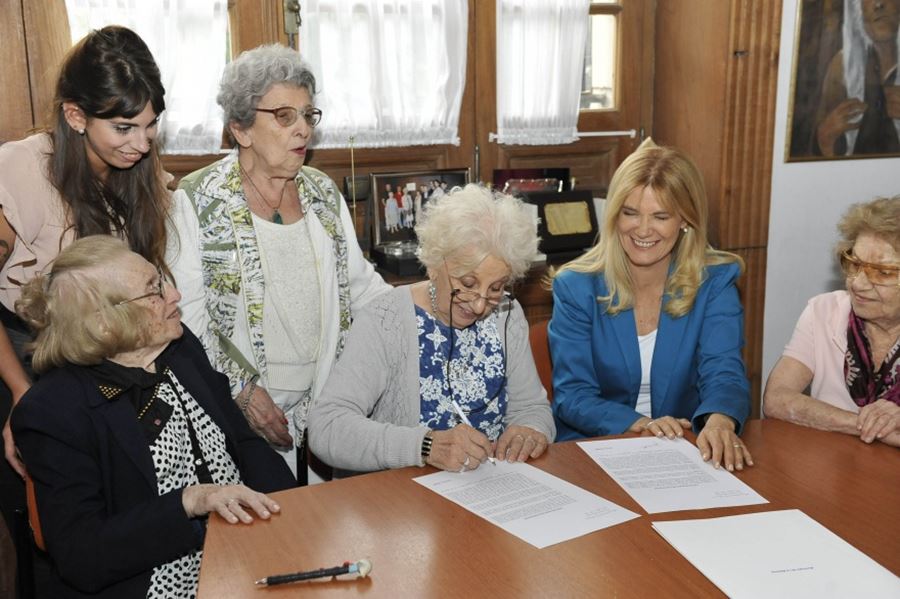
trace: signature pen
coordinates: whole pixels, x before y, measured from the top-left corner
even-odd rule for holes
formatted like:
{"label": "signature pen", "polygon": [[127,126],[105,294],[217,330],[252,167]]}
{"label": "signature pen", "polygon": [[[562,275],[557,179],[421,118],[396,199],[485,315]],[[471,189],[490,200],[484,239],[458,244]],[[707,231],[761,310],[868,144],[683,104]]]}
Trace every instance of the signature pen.
{"label": "signature pen", "polygon": [[345,562],[340,566],[287,574],[270,576],[255,581],[255,585],[260,586],[271,586],[311,579],[337,576],[345,574],[357,573],[359,577],[366,577],[371,572],[372,568],[371,562],[365,559],[362,559],[355,562]]}
{"label": "signature pen", "polygon": [[[451,404],[454,409],[460,418],[462,422],[468,426],[472,427],[471,423],[465,413],[455,399],[451,400]],[[494,465],[496,466],[496,461],[494,457],[488,456],[488,460]]]}

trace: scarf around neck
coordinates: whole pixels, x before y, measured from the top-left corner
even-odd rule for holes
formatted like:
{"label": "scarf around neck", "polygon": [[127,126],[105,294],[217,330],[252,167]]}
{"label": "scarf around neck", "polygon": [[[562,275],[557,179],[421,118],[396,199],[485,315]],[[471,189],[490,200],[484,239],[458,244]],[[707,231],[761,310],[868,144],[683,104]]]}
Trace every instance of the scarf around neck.
{"label": "scarf around neck", "polygon": [[861,407],[881,399],[886,399],[900,405],[900,340],[896,341],[885,357],[880,368],[876,371],[869,341],[865,332],[864,321],[851,310],[849,317],[847,332],[847,348],[844,361],[844,373],[846,386],[853,401]]}

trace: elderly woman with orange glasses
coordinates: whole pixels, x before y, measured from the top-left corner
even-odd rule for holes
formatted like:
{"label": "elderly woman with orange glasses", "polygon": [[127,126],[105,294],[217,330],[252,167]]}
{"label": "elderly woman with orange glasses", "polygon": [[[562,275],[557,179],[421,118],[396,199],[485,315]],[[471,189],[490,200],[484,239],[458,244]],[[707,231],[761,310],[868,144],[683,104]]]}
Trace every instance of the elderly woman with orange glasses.
{"label": "elderly woman with orange glasses", "polygon": [[857,436],[865,443],[878,441],[900,447],[900,195],[852,206],[840,222],[839,229],[843,237],[837,248],[841,266],[846,278],[846,289],[812,297],[797,323],[793,336],[769,377],[764,396],[764,412],[769,416],[824,430],[837,431]]}

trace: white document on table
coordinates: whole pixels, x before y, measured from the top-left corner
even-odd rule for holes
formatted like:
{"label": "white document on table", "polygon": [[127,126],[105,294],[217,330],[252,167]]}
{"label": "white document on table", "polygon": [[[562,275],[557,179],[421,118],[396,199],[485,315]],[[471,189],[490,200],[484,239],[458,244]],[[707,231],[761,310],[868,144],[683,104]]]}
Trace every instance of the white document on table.
{"label": "white document on table", "polygon": [[900,579],[885,568],[799,510],[783,510],[707,519],[660,522],[653,522],[653,528],[680,553],[723,592],[731,598],[791,598],[900,597]]}
{"label": "white document on table", "polygon": [[649,513],[748,505],[767,503],[765,498],[723,468],[718,469],[703,461],[697,448],[683,438],[673,439],[650,437],[588,441],[577,443],[593,460]]}
{"label": "white document on table", "polygon": [[412,479],[420,484],[538,548],[542,548],[636,518],[636,514],[583,489],[525,463],[509,463],[498,460],[495,466],[486,462],[474,470],[459,473],[445,471]]}

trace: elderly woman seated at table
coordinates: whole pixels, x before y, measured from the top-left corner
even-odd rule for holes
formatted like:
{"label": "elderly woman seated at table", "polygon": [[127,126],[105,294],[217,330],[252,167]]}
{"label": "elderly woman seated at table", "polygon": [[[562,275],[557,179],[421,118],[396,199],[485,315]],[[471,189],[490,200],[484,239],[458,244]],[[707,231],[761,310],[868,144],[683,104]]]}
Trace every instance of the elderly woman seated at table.
{"label": "elderly woman seated at table", "polygon": [[73,243],[58,256],[49,275],[36,277],[25,288],[17,306],[18,314],[37,331],[33,361],[35,370],[43,374],[14,410],[11,422],[25,465],[34,483],[39,516],[48,552],[54,563],[55,597],[187,597],[195,595],[207,514],[217,512],[230,523],[252,523],[254,517],[266,519],[280,507],[263,493],[290,487],[295,483],[287,466],[249,427],[231,398],[226,378],[212,369],[197,338],[181,325],[178,308],[179,292],[167,282],[161,270],[127,248],[123,242],[110,236],[89,236]]}
{"label": "elderly woman seated at table", "polygon": [[366,471],[428,464],[446,470],[475,469],[490,456],[517,462],[540,456],[556,434],[546,394],[539,380],[528,341],[528,327],[521,307],[509,294],[510,287],[528,271],[538,243],[531,215],[519,200],[472,184],[427,203],[423,222],[417,225],[420,260],[427,269],[428,281],[397,288],[372,302],[355,319],[343,356],[335,367],[310,418],[310,448],[326,462],[339,469]]}
{"label": "elderly woman seated at table", "polygon": [[846,278],[846,289],[818,295],[809,301],[782,356],[770,374],[764,396],[765,415],[824,430],[837,431],[858,436],[867,444],[877,440],[895,446],[900,446],[900,195],[852,206],[839,223],[842,240],[837,247],[839,261]]}

